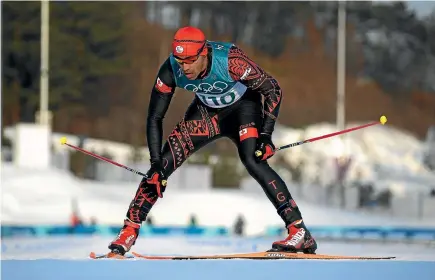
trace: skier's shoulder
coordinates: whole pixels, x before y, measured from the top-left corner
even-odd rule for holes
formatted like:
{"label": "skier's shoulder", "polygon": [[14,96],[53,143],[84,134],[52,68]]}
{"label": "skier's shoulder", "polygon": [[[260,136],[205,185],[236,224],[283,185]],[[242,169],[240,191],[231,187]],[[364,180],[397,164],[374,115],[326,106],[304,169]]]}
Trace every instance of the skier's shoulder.
{"label": "skier's shoulder", "polygon": [[229,51],[228,58],[228,65],[229,71],[233,79],[239,81],[249,80],[255,77],[255,73],[259,73],[261,72],[258,65],[251,59],[248,56],[240,47],[233,43]]}
{"label": "skier's shoulder", "polygon": [[234,43],[232,43],[230,47],[230,53],[246,56],[247,58],[247,55],[243,49],[243,48],[238,45]]}
{"label": "skier's shoulder", "polygon": [[159,90],[161,92],[173,92],[173,88],[175,88],[176,87],[175,78],[172,67],[170,59],[170,55],[161,65],[158,72],[156,79],[156,86]]}

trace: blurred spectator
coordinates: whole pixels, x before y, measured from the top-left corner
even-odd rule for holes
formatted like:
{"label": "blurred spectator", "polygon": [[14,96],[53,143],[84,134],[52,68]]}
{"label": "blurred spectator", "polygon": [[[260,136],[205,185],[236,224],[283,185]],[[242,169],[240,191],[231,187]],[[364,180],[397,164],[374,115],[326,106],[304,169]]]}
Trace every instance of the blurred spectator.
{"label": "blurred spectator", "polygon": [[242,215],[239,215],[236,220],[234,227],[234,231],[235,235],[239,236],[243,236],[244,234],[245,221]]}
{"label": "blurred spectator", "polygon": [[359,195],[359,208],[363,208],[367,206],[371,205],[371,204],[373,197],[374,188],[373,188],[372,184],[359,182],[357,186],[359,191],[358,193]]}
{"label": "blurred spectator", "polygon": [[351,159],[352,158],[348,157],[341,156],[335,159],[336,173],[336,184],[339,188],[340,200],[340,204],[341,208],[345,208],[345,189],[344,191],[345,185],[345,180],[351,163]]}
{"label": "blurred spectator", "polygon": [[431,197],[435,198],[435,188],[431,190],[430,195]]}
{"label": "blurred spectator", "polygon": [[78,208],[77,199],[73,198],[71,202],[72,209],[71,220],[70,220],[72,228],[73,227],[75,227],[83,225],[83,222],[79,214]]}
{"label": "blurred spectator", "polygon": [[78,214],[78,213],[74,211],[71,216],[71,226],[74,227],[75,227],[83,225],[83,221],[82,220]]}
{"label": "blurred spectator", "polygon": [[358,190],[358,207],[361,208],[371,205],[373,198],[374,189],[372,184],[367,182],[364,182],[364,180],[361,169],[359,168],[356,172],[356,176],[354,185]]}
{"label": "blurred spectator", "polygon": [[85,135],[79,135],[78,138],[79,142],[78,143],[78,147],[80,148],[84,148],[85,141],[86,141],[88,137]]}
{"label": "blurred spectator", "polygon": [[344,183],[345,180],[351,163],[351,158],[349,157],[339,156],[341,157],[335,158],[336,174],[336,179],[339,184]]}
{"label": "blurred spectator", "polygon": [[91,217],[90,221],[90,225],[93,226],[97,225],[97,221],[96,217]]}
{"label": "blurred spectator", "polygon": [[390,207],[392,192],[388,189],[383,191],[378,195],[377,199],[378,205],[381,206],[388,208]]}
{"label": "blurred spectator", "polygon": [[13,158],[13,150],[12,143],[9,138],[4,137],[3,133],[2,135],[1,146],[1,160],[5,162],[12,162]]}
{"label": "blurred spectator", "polygon": [[197,220],[195,215],[193,213],[190,217],[189,226],[192,227],[196,227],[197,225]]}
{"label": "blurred spectator", "polygon": [[151,226],[154,225],[153,219],[152,216],[148,216],[146,219],[146,221],[145,221],[147,225]]}

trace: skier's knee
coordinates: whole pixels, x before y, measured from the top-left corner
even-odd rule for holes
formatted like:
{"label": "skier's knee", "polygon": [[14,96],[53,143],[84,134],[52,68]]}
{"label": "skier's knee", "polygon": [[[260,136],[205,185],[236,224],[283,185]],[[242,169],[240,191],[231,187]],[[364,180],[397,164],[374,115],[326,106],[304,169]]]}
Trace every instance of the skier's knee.
{"label": "skier's knee", "polygon": [[248,170],[248,171],[253,170],[255,169],[258,164],[255,160],[254,156],[250,154],[242,154],[241,153],[240,158],[241,161]]}

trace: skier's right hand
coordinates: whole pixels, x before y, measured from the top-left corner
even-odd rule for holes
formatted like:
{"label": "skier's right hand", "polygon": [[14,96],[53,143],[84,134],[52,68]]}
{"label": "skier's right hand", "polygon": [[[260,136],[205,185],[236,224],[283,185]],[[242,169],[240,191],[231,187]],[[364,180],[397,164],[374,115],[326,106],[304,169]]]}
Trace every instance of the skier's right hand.
{"label": "skier's right hand", "polygon": [[156,190],[159,197],[162,198],[167,184],[167,179],[164,173],[164,168],[161,162],[159,161],[154,161],[156,162],[151,162],[151,167],[147,173],[146,174],[146,180],[148,184],[152,184],[156,186]]}

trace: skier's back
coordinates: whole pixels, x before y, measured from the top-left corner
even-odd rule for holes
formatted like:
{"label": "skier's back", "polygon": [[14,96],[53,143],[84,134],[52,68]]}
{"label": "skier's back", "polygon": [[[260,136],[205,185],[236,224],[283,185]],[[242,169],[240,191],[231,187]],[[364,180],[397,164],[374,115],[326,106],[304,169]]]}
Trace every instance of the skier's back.
{"label": "skier's back", "polygon": [[[317,248],[315,241],[304,224],[300,210],[292,198],[283,180],[268,164],[266,160],[272,156],[275,148],[271,139],[282,98],[282,93],[277,81],[245,55],[241,49],[230,43],[207,41],[202,31],[193,27],[183,27],[176,32],[172,46],[172,53],[160,68],[151,94],[147,122],[147,138],[151,159],[151,168],[141,182],[127,212],[123,227],[117,237],[109,246],[112,252],[123,255],[131,249],[137,239],[140,227],[158,198],[162,198],[166,187],[166,180],[186,159],[200,148],[221,137],[227,137],[233,141],[237,147],[239,156],[247,171],[261,186],[287,227],[289,235],[285,240],[273,242],[272,249],[296,252],[314,253]],[[162,148],[162,122],[170,103],[176,87],[183,88],[196,94],[184,117],[176,126]],[[254,155],[258,149],[261,153]]]}

